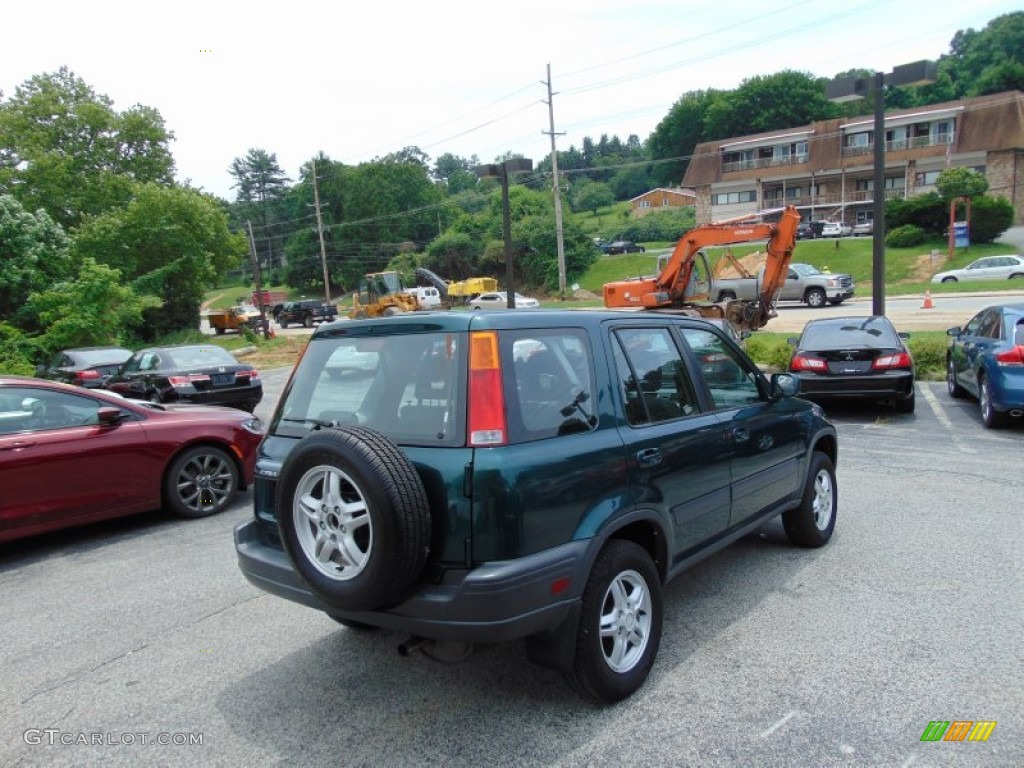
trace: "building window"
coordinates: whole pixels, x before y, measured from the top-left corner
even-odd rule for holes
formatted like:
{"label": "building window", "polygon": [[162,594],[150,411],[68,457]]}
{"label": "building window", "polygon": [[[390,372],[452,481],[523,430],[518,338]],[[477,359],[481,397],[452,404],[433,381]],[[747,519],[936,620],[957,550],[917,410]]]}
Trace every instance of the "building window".
{"label": "building window", "polygon": [[915,186],[919,187],[926,186],[933,186],[936,182],[941,172],[940,170],[933,170],[935,171],[920,172],[915,175]]}
{"label": "building window", "polygon": [[[893,190],[905,188],[905,178],[902,176],[885,177],[885,189]],[[864,178],[856,180],[856,191],[873,191],[874,187],[874,179],[870,178]]]}
{"label": "building window", "polygon": [[712,195],[712,205],[723,205],[756,202],[756,191],[745,191],[741,192],[720,193]]}

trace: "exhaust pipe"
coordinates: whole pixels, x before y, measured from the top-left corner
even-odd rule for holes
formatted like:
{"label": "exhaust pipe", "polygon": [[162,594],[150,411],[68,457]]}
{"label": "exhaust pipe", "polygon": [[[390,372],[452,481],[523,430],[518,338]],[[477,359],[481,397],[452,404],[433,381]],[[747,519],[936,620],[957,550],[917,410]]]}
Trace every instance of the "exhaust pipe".
{"label": "exhaust pipe", "polygon": [[411,636],[400,644],[397,650],[402,657],[408,657],[414,653],[421,650],[425,643],[425,639],[419,637]]}

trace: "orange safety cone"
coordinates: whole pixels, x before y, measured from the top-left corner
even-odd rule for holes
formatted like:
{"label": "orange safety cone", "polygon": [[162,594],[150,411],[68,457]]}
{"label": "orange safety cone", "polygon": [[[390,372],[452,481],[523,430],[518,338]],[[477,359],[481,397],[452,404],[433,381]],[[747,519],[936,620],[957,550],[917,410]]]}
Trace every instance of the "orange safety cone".
{"label": "orange safety cone", "polygon": [[930,309],[934,307],[934,305],[930,294],[930,290],[926,290],[923,304],[921,308],[924,309]]}

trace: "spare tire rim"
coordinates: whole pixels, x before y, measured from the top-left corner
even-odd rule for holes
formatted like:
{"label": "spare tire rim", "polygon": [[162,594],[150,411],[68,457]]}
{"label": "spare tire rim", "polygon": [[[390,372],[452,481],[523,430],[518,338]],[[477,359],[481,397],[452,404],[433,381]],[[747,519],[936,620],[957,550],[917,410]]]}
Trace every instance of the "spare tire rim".
{"label": "spare tire rim", "polygon": [[316,466],[307,471],[296,486],[293,505],[293,520],[298,542],[307,561],[329,578],[340,581],[347,581],[357,576],[364,570],[371,556],[373,540],[372,523],[367,502],[361,490],[348,474],[333,466]]}

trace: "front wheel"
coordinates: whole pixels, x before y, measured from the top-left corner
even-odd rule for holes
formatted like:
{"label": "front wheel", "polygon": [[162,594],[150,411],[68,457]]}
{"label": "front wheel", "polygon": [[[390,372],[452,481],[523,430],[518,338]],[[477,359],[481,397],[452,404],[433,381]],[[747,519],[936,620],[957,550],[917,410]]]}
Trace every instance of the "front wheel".
{"label": "front wheel", "polygon": [[636,543],[624,540],[611,540],[596,559],[584,590],[573,668],[566,675],[567,682],[579,694],[601,703],[613,703],[629,696],[642,686],[652,667],[659,648],[662,628],[662,594],[660,577],[649,554]]}
{"label": "front wheel", "polygon": [[303,326],[306,328],[312,328],[313,324],[313,319],[311,315],[306,315],[303,320]]}
{"label": "front wheel", "polygon": [[199,446],[186,451],[177,457],[168,470],[164,480],[164,492],[165,502],[175,514],[187,518],[202,518],[218,513],[228,505],[239,484],[239,471],[232,459],[221,449],[211,446]]}
{"label": "front wheel", "polygon": [[813,308],[820,308],[826,305],[827,298],[825,292],[819,288],[813,288],[808,290],[805,296],[805,300],[808,305]]}
{"label": "front wheel", "polygon": [[821,547],[829,541],[834,530],[837,502],[837,488],[833,463],[824,453],[816,452],[812,455],[803,497],[799,506],[782,514],[782,521],[787,537],[793,544],[811,548]]}
{"label": "front wheel", "polygon": [[958,282],[956,277],[944,277],[941,282],[944,283],[954,283]]}
{"label": "front wheel", "polygon": [[224,335],[225,333],[225,328],[221,327],[215,327],[215,334],[219,336],[220,335]]}
{"label": "front wheel", "polygon": [[953,398],[958,399],[963,398],[966,394],[964,388],[957,382],[955,365],[951,356],[947,360],[947,387],[949,395]]}

